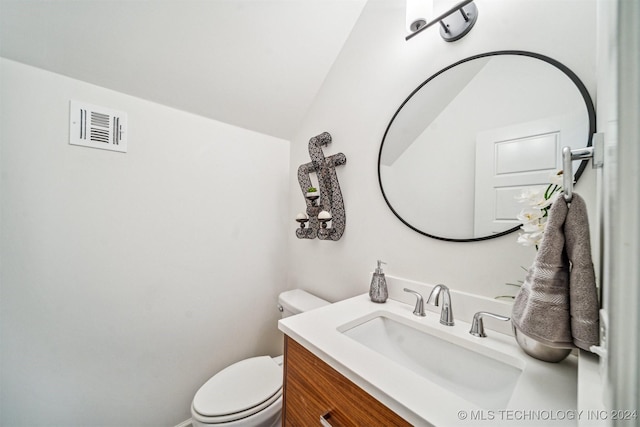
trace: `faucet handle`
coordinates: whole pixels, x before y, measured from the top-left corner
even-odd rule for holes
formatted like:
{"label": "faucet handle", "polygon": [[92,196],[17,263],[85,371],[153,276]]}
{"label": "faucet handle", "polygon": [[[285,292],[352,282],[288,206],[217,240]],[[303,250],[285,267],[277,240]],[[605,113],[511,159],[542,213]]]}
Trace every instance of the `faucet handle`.
{"label": "faucet handle", "polygon": [[508,317],[492,313],[486,312],[478,312],[474,315],[471,328],[469,332],[471,335],[482,338],[487,336],[484,331],[483,318],[488,317],[503,321],[509,321],[511,317]]}
{"label": "faucet handle", "polygon": [[405,288],[404,289],[405,292],[411,293],[416,296],[417,300],[416,299],[416,304],[413,313],[414,315],[422,317],[426,316],[424,308],[424,303],[422,295],[418,292],[411,289]]}

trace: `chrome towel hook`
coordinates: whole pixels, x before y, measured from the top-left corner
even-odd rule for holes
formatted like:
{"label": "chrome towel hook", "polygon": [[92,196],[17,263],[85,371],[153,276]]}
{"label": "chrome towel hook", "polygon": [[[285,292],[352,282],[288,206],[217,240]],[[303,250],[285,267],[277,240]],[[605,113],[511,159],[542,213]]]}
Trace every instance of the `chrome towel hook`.
{"label": "chrome towel hook", "polygon": [[592,168],[599,168],[603,166],[604,133],[594,133],[592,141],[592,145],[584,148],[572,149],[568,146],[563,147],[562,151],[563,161],[563,186],[564,198],[567,204],[570,204],[573,196],[573,186],[574,182],[572,166],[572,161],[577,160],[584,160],[593,159],[592,164]]}

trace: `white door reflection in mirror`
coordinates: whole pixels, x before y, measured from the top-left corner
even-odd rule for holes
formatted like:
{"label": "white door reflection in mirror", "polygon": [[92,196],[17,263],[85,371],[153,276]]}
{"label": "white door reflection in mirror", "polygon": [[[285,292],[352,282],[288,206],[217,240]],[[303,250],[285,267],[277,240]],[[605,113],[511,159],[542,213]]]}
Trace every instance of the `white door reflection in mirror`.
{"label": "white door reflection in mirror", "polygon": [[[550,182],[550,176],[563,168],[561,150],[564,145],[570,145],[573,138],[572,130],[579,127],[580,115],[569,114],[501,128],[479,132],[477,136],[476,149],[474,215],[474,238],[499,233],[521,224],[516,217],[525,206],[519,203],[516,198],[525,188],[538,187],[545,188]],[[574,170],[579,166],[580,161],[575,161]]]}

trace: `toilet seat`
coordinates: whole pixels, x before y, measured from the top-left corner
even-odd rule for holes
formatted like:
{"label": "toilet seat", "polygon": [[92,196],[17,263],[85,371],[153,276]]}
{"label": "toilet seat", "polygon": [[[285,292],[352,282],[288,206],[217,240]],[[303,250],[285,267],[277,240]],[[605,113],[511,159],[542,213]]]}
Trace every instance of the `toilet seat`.
{"label": "toilet seat", "polygon": [[[280,414],[282,406],[282,395],[280,392],[273,400],[269,400],[269,404],[262,405],[251,413],[247,412],[232,414],[222,417],[206,417],[197,413],[191,404],[192,414],[192,426],[212,426],[217,425],[221,427],[240,427],[264,425],[272,425],[268,422],[280,419]],[[281,424],[278,421],[277,425]]]}
{"label": "toilet seat", "polygon": [[204,423],[212,424],[225,423],[245,418],[258,413],[272,405],[282,397],[282,368],[275,360],[268,356],[259,356],[240,361],[224,369],[215,375],[200,388],[193,399],[192,407],[194,417]]}

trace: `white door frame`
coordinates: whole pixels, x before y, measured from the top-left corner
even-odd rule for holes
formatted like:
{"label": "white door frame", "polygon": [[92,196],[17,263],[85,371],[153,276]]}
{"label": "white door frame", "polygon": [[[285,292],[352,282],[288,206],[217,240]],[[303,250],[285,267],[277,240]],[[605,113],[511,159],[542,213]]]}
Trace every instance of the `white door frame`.
{"label": "white door frame", "polygon": [[[640,371],[639,367],[640,345],[640,155],[640,1],[618,0],[618,103],[617,190],[613,202],[612,246],[611,267],[612,280],[610,289],[611,303],[608,311],[610,320],[608,373],[609,371],[612,410],[638,410],[640,406]],[[614,425],[628,425],[629,421],[614,421]]]}

